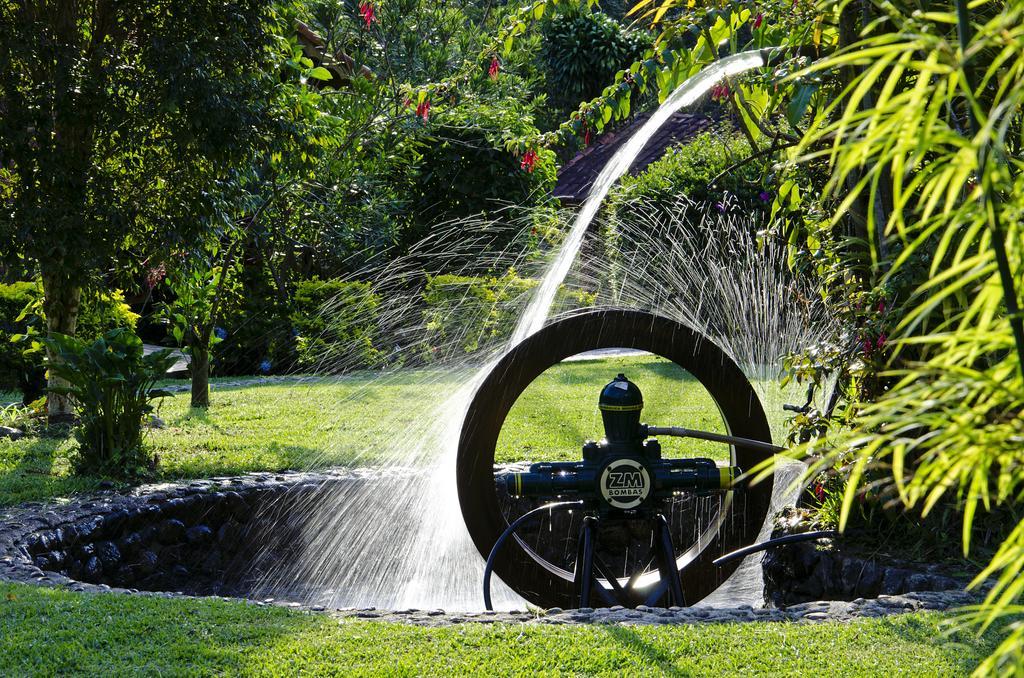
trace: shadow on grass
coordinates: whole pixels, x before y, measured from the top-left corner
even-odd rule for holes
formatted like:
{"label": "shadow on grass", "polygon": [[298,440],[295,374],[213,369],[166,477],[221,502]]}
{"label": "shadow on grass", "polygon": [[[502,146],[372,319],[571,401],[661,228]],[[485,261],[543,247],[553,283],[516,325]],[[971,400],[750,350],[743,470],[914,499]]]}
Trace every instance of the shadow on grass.
{"label": "shadow on grass", "polygon": [[607,634],[615,641],[637,655],[652,668],[656,666],[665,676],[684,676],[691,675],[677,668],[673,657],[662,649],[644,639],[633,627],[610,625],[605,628]]}
{"label": "shadow on grass", "polygon": [[101,479],[93,476],[76,476],[55,472],[55,467],[61,464],[70,464],[67,454],[59,449],[71,438],[70,430],[64,429],[43,434],[19,441],[0,443],[0,505],[10,505],[33,501],[46,501],[53,497],[94,490],[99,486]]}

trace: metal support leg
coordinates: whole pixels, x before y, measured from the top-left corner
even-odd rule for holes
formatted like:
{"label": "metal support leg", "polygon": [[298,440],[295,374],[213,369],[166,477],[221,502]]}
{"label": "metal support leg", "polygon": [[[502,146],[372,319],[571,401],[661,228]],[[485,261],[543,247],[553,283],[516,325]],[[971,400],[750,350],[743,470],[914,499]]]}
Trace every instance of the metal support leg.
{"label": "metal support leg", "polygon": [[668,606],[677,605],[681,606],[685,605],[679,574],[677,568],[674,547],[668,522],[662,514],[657,514],[653,520],[656,539],[657,559],[661,579],[667,585],[668,599]]}
{"label": "metal support leg", "polygon": [[583,521],[579,543],[579,547],[574,577],[575,587],[578,594],[578,607],[590,607],[592,586],[594,582],[593,568],[594,564],[594,549],[598,519],[593,516],[585,516]]}

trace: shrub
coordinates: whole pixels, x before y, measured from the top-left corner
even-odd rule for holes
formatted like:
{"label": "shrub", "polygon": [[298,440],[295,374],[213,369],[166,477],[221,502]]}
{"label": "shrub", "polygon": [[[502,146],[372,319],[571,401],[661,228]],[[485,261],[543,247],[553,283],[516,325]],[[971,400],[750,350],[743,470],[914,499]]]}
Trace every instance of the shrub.
{"label": "shrub", "polygon": [[523,164],[523,150],[506,148],[508,138],[533,138],[538,134],[530,108],[522,103],[503,99],[496,102],[466,93],[456,106],[438,114],[430,126],[431,138],[423,145],[414,181],[402,191],[413,198],[410,208],[415,212],[417,224],[411,230],[401,235],[402,244],[409,246],[427,235],[437,223],[493,212],[509,205],[534,205],[545,201],[556,181],[556,159],[553,151],[543,148],[533,149],[536,156],[534,165],[528,170]]}
{"label": "shrub", "polygon": [[615,20],[601,12],[580,11],[559,14],[546,24],[543,37],[543,57],[548,66],[547,83],[550,100],[558,107],[574,109],[579,102],[599,96],[604,88],[611,84],[617,71],[629,67],[651,44],[650,36],[642,32],[629,32]]}
{"label": "shrub", "polygon": [[296,348],[299,365],[305,367],[315,366],[335,371],[375,365],[380,362],[380,354],[374,344],[379,312],[380,299],[369,283],[354,281],[313,279],[298,283],[293,299],[294,310],[291,319],[296,332]]}
{"label": "shrub", "polygon": [[456,358],[508,339],[514,328],[520,312],[527,300],[526,293],[538,284],[536,280],[520,278],[513,268],[508,270],[502,277],[475,277],[446,274],[429,276],[424,291],[426,337],[432,359]]}
{"label": "shrub", "polygon": [[[45,333],[45,316],[42,309],[42,285],[36,282],[18,282],[10,284],[0,284],[0,388],[16,388],[22,391],[26,404],[42,395],[41,389],[45,382],[42,351],[27,341],[12,341],[12,337],[29,335],[37,336]],[[135,329],[138,317],[124,301],[121,291],[86,293],[82,298],[76,336],[88,340],[92,340],[115,328]]]}
{"label": "shrub", "polygon": [[628,219],[635,210],[670,210],[681,195],[697,202],[732,204],[741,209],[767,209],[771,203],[762,199],[765,163],[751,162],[729,172],[709,186],[712,181],[732,165],[750,155],[750,145],[740,134],[711,131],[699,135],[691,141],[674,147],[638,176],[625,176],[609,197],[609,205],[620,218]]}
{"label": "shrub", "polygon": [[[426,306],[424,313],[429,359],[438,360],[457,358],[482,349],[491,348],[510,338],[529,300],[529,293],[539,284],[538,280],[519,277],[515,269],[510,269],[502,277],[474,277],[454,275],[430,275],[422,297]],[[553,312],[558,313],[594,305],[596,293],[561,286],[553,303]]]}
{"label": "shrub", "polygon": [[81,473],[95,473],[123,478],[137,477],[153,467],[154,461],[142,447],[142,419],[153,410],[150,400],[169,394],[152,388],[175,361],[169,350],[158,351],[145,356],[142,342],[130,329],[120,328],[109,331],[92,343],[60,334],[43,340],[58,359],[48,366],[52,372],[67,382],[67,386],[51,387],[51,391],[71,396],[81,423],[74,432],[79,446],[74,468]]}

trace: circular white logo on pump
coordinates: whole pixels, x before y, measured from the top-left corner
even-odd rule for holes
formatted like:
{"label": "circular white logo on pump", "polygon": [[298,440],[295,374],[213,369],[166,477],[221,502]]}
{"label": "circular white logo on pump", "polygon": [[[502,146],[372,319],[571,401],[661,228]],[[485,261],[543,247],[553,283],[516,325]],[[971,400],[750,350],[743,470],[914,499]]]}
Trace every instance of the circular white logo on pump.
{"label": "circular white logo on pump", "polygon": [[647,470],[641,463],[628,459],[621,459],[609,463],[602,472],[599,483],[602,496],[608,504],[614,508],[623,509],[631,509],[639,506],[645,501],[651,491],[651,480]]}

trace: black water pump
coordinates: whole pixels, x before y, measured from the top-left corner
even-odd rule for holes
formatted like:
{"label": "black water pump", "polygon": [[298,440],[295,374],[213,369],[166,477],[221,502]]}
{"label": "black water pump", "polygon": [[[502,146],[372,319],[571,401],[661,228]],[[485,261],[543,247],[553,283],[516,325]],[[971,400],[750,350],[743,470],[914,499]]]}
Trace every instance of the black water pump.
{"label": "black water pump", "polygon": [[528,471],[504,474],[501,479],[510,495],[553,500],[557,498],[583,500],[584,509],[606,516],[622,513],[645,514],[658,511],[662,500],[681,492],[701,493],[729,490],[740,469],[727,466],[718,467],[713,460],[705,458],[662,459],[660,443],[650,434],[679,435],[686,429],[650,427],[640,423],[643,399],[640,389],[623,374],[619,374],[601,390],[599,402],[606,438],[600,442],[588,441],[582,447],[582,462],[542,462],[531,465]]}
{"label": "black water pump", "polygon": [[[738,567],[736,559],[718,565],[724,554],[755,541],[771,507],[772,479],[753,485],[737,475],[739,468],[750,470],[769,460],[779,449],[771,444],[771,430],[757,394],[736,363],[707,337],[684,324],[646,312],[622,309],[596,309],[555,320],[508,350],[479,384],[463,419],[456,460],[456,483],[462,516],[472,540],[485,559],[484,604],[490,609],[490,581],[492,573],[530,603],[544,607],[692,604],[708,595]],[[506,417],[527,387],[547,369],[574,355],[602,349],[631,349],[658,355],[686,371],[716,405],[728,434],[640,424],[643,401],[639,389],[622,376],[604,388],[599,402],[605,425],[605,440],[585,444],[578,462],[536,462],[523,474],[495,464],[495,453]],[[728,448],[729,463],[718,466],[709,459],[665,459],[655,438],[667,435],[714,441]],[[690,501],[695,494],[722,495],[704,500]],[[673,537],[686,541],[676,552]]]}

